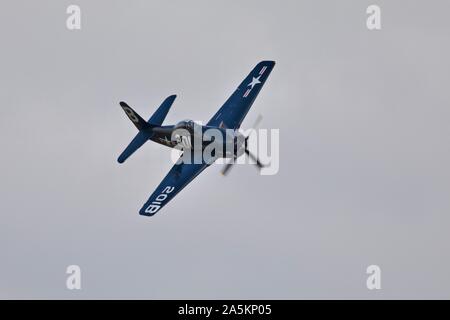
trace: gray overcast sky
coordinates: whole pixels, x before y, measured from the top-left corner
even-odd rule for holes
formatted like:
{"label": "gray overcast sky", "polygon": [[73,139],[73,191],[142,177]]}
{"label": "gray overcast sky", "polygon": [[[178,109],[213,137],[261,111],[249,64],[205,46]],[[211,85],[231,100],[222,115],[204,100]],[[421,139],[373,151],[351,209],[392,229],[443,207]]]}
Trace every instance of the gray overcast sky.
{"label": "gray overcast sky", "polygon": [[[10,1],[3,3],[0,15],[1,54],[0,91],[0,133],[1,153],[0,298],[439,298],[450,298],[450,234],[449,107],[450,57],[448,1],[79,1]],[[207,169],[153,218],[140,217],[137,212],[171,166],[169,149],[149,142],[121,166],[115,160],[136,132],[117,103],[124,99],[147,119],[167,95],[179,94],[166,120],[168,124],[187,118],[205,121],[211,117],[256,63],[265,58],[278,62],[243,124],[246,129],[261,113],[264,117],[262,128],[280,128],[280,172],[274,176],[261,176],[250,166],[237,166],[226,179],[221,176],[219,165]],[[374,2],[382,8],[382,31],[366,30],[366,7]],[[82,270],[82,291],[68,291],[65,286],[67,265],[78,264]],[[82,30],[66,30],[66,7],[74,2],[82,9]],[[376,264],[382,268],[382,290],[369,291],[366,287],[366,266]]]}

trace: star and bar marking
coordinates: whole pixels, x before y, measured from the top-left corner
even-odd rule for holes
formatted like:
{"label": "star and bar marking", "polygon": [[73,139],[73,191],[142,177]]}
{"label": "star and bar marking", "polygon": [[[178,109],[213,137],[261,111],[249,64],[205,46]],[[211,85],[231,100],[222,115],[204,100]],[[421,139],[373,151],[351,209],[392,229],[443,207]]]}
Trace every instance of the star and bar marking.
{"label": "star and bar marking", "polygon": [[261,76],[265,71],[267,68],[267,66],[264,66],[260,71],[258,77],[252,77],[252,80],[247,86],[252,88],[248,88],[245,92],[243,96],[245,98],[247,97],[255,85],[259,84],[262,82],[259,80]]}

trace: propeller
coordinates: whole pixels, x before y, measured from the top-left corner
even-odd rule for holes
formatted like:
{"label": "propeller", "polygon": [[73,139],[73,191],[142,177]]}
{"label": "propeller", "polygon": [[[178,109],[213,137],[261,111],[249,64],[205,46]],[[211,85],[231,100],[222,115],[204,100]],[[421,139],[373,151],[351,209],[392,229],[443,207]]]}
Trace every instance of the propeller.
{"label": "propeller", "polygon": [[[267,165],[263,165],[259,160],[258,157],[251,153],[248,148],[248,143],[249,135],[245,137],[244,144],[244,150],[246,155],[256,163],[254,164],[258,167],[259,171],[260,169],[265,167]],[[226,176],[231,168],[232,168],[236,160],[236,156],[228,163],[223,167],[222,172],[221,170],[222,175]],[[262,120],[262,116],[260,115],[259,114],[252,127],[254,129],[256,129],[257,128]]]}
{"label": "propeller", "polygon": [[259,126],[259,125],[263,118],[261,114],[259,114],[252,127],[253,129],[257,129]]}

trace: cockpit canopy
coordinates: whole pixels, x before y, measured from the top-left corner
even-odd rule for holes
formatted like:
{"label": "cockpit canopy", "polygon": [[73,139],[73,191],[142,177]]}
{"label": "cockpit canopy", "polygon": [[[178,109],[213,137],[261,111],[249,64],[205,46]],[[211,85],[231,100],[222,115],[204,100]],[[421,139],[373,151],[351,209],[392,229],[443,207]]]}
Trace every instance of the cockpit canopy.
{"label": "cockpit canopy", "polygon": [[184,120],[179,122],[175,125],[175,129],[185,129],[189,131],[192,131],[194,129],[194,125],[195,125],[194,121],[190,120]]}

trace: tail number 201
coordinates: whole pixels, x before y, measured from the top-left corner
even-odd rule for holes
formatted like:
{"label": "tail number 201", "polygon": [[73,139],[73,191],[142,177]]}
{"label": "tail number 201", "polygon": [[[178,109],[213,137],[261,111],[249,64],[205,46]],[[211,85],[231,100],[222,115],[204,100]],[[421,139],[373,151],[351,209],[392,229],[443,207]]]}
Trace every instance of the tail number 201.
{"label": "tail number 201", "polygon": [[158,195],[145,210],[145,212],[150,214],[154,214],[161,208],[162,202],[163,202],[167,199],[168,195],[169,194],[174,191],[174,187],[170,186],[166,186],[162,191],[161,194]]}

